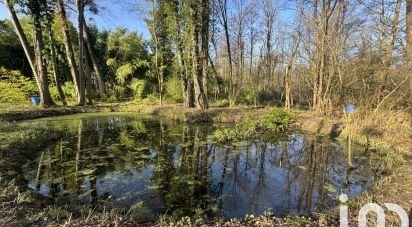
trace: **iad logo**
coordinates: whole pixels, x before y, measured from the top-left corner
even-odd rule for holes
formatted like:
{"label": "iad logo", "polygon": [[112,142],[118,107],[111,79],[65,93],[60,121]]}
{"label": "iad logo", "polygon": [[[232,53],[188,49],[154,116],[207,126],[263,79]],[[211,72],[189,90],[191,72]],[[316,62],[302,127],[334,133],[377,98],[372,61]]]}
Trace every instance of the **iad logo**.
{"label": "iad logo", "polygon": [[[385,227],[385,212],[382,207],[375,203],[369,203],[364,206],[360,209],[358,219],[359,227],[367,227],[367,217],[368,213],[372,212],[376,213],[377,217],[377,227]],[[401,227],[409,227],[409,219],[407,214],[405,210],[400,206],[396,204],[390,203],[384,203],[385,207],[390,211],[397,213],[399,215],[401,222]],[[349,210],[347,205],[340,205],[340,227],[348,227],[349,225],[348,216]],[[339,196],[339,201],[343,204],[348,201],[348,197],[345,193]]]}

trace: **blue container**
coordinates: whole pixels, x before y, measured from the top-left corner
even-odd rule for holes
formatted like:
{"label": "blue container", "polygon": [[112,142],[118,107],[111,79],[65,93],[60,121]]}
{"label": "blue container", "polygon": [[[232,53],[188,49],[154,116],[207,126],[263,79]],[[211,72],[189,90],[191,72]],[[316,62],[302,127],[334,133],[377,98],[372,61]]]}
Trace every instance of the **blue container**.
{"label": "blue container", "polygon": [[39,105],[41,100],[40,97],[41,96],[32,96],[31,99],[32,104],[36,106],[38,106]]}
{"label": "blue container", "polygon": [[353,104],[349,104],[345,106],[345,109],[346,113],[350,113],[354,112],[357,108],[357,106]]}

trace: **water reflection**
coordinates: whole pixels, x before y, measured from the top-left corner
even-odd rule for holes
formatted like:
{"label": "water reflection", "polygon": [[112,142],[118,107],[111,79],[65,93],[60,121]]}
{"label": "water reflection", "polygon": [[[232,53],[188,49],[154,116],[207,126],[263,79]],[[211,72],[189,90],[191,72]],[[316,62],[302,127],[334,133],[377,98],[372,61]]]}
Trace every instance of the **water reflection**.
{"label": "water reflection", "polygon": [[353,162],[356,168],[350,168],[347,164],[347,157],[341,146],[326,138],[309,136],[297,133],[286,136],[268,135],[263,139],[247,141],[229,146],[212,143],[210,137],[214,128],[209,125],[190,125],[168,122],[153,118],[141,116],[118,115],[108,116],[79,117],[74,119],[62,118],[41,120],[41,123],[56,130],[63,131],[67,134],[57,141],[50,141],[50,145],[39,152],[35,160],[23,164],[29,186],[46,196],[60,199],[73,194],[82,201],[99,205],[104,201],[116,206],[131,208],[133,212],[148,218],[167,212],[176,216],[191,215],[199,215],[233,217],[241,217],[247,214],[260,214],[269,209],[277,215],[298,214],[325,210],[335,204],[336,196],[343,192],[353,197],[369,187],[372,174],[366,158],[355,155]]}

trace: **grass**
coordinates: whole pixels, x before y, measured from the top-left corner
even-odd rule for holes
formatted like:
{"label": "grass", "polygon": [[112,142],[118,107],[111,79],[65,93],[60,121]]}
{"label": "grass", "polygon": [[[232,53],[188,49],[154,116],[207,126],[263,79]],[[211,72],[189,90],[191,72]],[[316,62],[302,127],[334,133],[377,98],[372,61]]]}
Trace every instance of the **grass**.
{"label": "grass", "polygon": [[345,138],[351,133],[353,141],[364,146],[370,146],[374,149],[386,152],[394,152],[392,151],[405,152],[411,150],[412,146],[412,120],[411,115],[406,112],[400,111],[381,111],[377,112],[365,111],[358,111],[348,117],[348,122],[345,127],[340,136],[341,138]]}

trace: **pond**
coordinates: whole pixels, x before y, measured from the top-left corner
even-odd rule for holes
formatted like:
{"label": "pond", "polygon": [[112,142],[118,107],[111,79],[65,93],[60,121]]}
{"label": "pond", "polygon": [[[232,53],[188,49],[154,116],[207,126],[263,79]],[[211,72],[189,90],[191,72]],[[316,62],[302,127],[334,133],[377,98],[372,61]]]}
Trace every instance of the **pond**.
{"label": "pond", "polygon": [[112,113],[110,114],[85,114],[41,119],[20,123],[30,127],[41,126],[60,133],[58,138],[47,140],[41,146],[30,152],[33,158],[29,160],[19,160],[27,185],[44,196],[61,200],[72,198],[98,206],[111,206],[129,209],[140,216],[150,219],[166,213],[177,217],[198,215],[225,218],[242,217],[248,214],[259,215],[269,210],[279,216],[303,214],[325,211],[335,205],[337,196],[344,192],[350,197],[357,196],[371,185],[373,177],[368,158],[362,155],[362,148],[355,149],[353,161],[355,167],[349,167],[345,147],[336,141],[327,138],[295,132],[269,135],[230,144],[220,144],[213,142],[212,134],[217,127],[232,127],[229,125],[187,124],[170,121],[151,116],[131,114]]}

